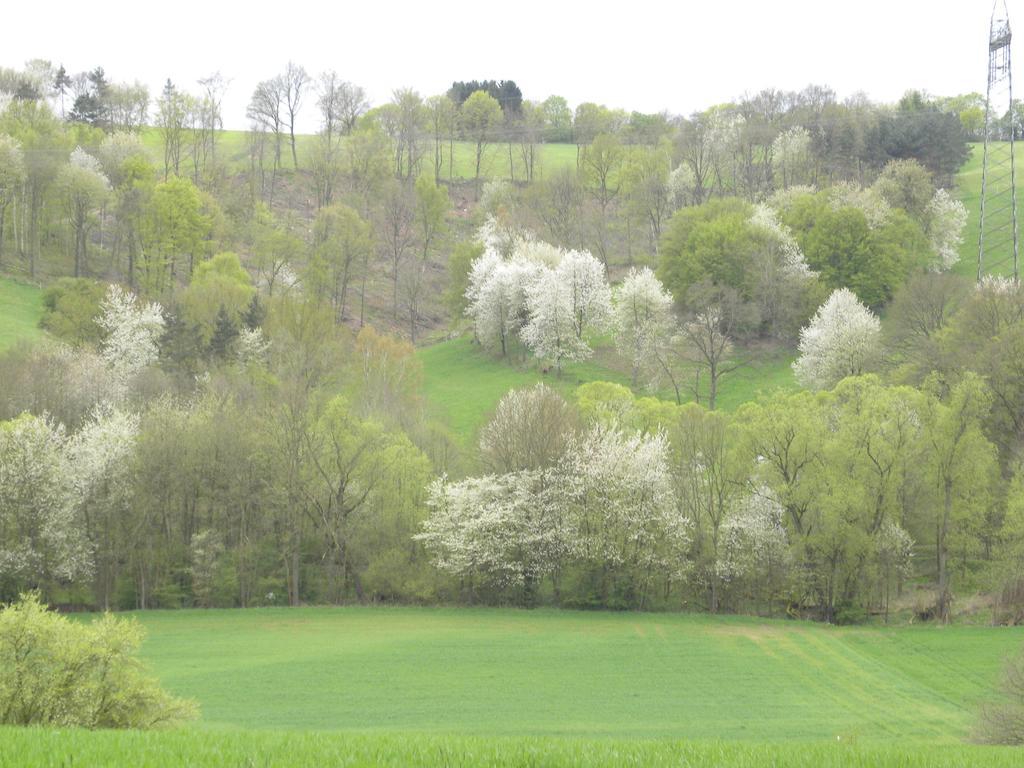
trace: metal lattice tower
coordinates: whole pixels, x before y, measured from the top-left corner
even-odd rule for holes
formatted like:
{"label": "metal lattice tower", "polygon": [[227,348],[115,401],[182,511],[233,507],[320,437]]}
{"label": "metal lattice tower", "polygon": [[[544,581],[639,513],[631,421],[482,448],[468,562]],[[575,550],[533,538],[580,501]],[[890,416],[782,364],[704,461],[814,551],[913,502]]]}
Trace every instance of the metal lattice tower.
{"label": "metal lattice tower", "polygon": [[981,193],[978,265],[977,275],[979,283],[986,273],[1006,274],[1012,264],[1012,275],[1015,282],[1019,281],[1017,206],[1015,184],[1015,133],[1011,65],[1011,31],[1005,2],[1000,3],[994,3],[990,26],[988,76],[986,99],[983,167]]}

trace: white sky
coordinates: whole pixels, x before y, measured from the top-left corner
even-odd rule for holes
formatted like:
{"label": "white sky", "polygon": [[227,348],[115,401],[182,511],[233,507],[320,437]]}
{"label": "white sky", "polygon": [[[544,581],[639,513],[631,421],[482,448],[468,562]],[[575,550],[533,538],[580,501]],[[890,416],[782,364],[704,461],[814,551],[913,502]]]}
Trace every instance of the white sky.
{"label": "white sky", "polygon": [[[313,73],[331,68],[366,89],[375,105],[388,100],[394,88],[410,86],[427,95],[444,92],[453,80],[514,78],[526,98],[540,100],[553,93],[565,96],[571,105],[590,100],[631,111],[686,113],[769,86],[792,91],[811,83],[830,85],[841,98],[862,89],[874,100],[893,101],[911,87],[942,95],[984,90],[990,0],[688,0],[616,2],[423,0],[419,2],[287,0],[273,3],[176,0],[171,3],[67,0],[6,3],[0,65],[19,68],[27,58],[47,58],[75,72],[102,65],[112,81],[141,79],[155,97],[167,76],[185,89],[198,90],[195,80],[218,70],[232,80],[223,107],[228,128],[246,128],[245,108],[255,83],[278,73],[291,58]],[[1011,18],[1024,35],[1024,0],[1008,0]],[[314,129],[313,99],[307,101],[303,128]]]}

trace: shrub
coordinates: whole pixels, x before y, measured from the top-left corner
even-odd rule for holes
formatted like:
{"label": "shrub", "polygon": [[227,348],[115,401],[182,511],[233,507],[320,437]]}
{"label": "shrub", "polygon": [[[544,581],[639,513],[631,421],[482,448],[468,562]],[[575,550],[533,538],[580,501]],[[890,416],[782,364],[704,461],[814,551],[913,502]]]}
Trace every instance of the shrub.
{"label": "shrub", "polygon": [[193,702],[172,697],[161,689],[155,680],[147,676],[136,654],[143,637],[143,629],[136,621],[119,619],[110,614],[88,624],[70,620],[42,606],[37,593],[23,594],[20,600],[0,609],[0,724],[69,726],[91,728],[151,728],[175,724],[195,717],[198,709]]}

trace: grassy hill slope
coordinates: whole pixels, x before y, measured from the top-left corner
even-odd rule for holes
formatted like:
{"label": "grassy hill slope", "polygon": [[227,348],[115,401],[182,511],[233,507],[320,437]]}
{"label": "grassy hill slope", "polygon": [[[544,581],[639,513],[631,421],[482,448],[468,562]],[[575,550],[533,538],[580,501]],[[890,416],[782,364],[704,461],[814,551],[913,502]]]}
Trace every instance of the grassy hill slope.
{"label": "grassy hill slope", "polygon": [[[968,221],[964,231],[964,240],[960,248],[960,260],[954,268],[955,272],[974,279],[977,274],[978,244],[983,156],[983,144],[970,144],[971,153],[967,161],[957,174],[955,181],[955,193],[968,209]],[[1018,231],[1024,223],[1021,219],[1024,214],[1024,167],[1018,159],[1016,182],[1018,206]],[[1009,212],[996,212],[994,226],[1009,222]],[[1004,275],[1012,275],[1012,259],[995,272]],[[1018,148],[1018,157],[1024,157]]]}
{"label": "grassy hill slope", "polygon": [[[218,133],[217,153],[232,173],[247,170],[250,166],[247,131],[225,130]],[[535,164],[535,177],[540,178],[566,167],[576,168],[576,146],[571,144],[543,144],[538,146]],[[494,143],[485,148],[481,165],[481,176],[485,178],[511,179],[508,144]],[[475,178],[475,145],[471,142],[455,142],[454,161],[451,172],[454,179],[471,180]],[[296,136],[296,151],[300,168],[308,168],[318,136],[305,134]],[[162,170],[163,160],[162,139],[158,129],[149,128],[142,131],[143,141]],[[525,179],[525,169],[517,145],[513,145],[511,169],[517,182]],[[282,165],[286,172],[293,167],[288,138],[284,136],[282,148]],[[193,166],[187,155],[187,147],[183,147],[181,171],[184,175],[191,173]],[[424,161],[424,169],[430,171],[433,161],[433,141],[427,146],[428,154]],[[444,150],[445,160],[442,177],[446,179],[450,176],[447,159],[448,147],[446,143]],[[272,140],[268,140],[266,161],[268,169],[272,158]]]}
{"label": "grassy hill slope", "polygon": [[[424,394],[431,414],[450,428],[455,435],[466,441],[470,440],[491,414],[502,396],[510,389],[524,387],[543,381],[570,399],[579,385],[594,381],[608,381],[630,386],[630,376],[625,364],[610,346],[598,347],[592,360],[566,366],[561,376],[543,372],[531,357],[517,365],[496,357],[479,347],[467,335],[418,349],[417,353],[424,367]],[[774,350],[722,378],[718,406],[729,411],[763,394],[797,387],[791,365],[795,355],[789,350]],[[656,393],[664,399],[675,399],[671,390]],[[684,392],[684,400],[693,400],[692,393]],[[647,394],[638,389],[637,395]]]}
{"label": "grassy hill slope", "polygon": [[30,340],[40,336],[43,331],[37,326],[43,312],[42,301],[42,292],[39,288],[0,277],[0,353],[22,338]]}
{"label": "grassy hill slope", "polygon": [[137,615],[149,632],[142,654],[170,691],[199,700],[204,724],[248,728],[399,731],[516,736],[786,740],[859,739],[955,743],[969,734],[978,701],[990,691],[1004,657],[1019,648],[1024,630],[983,627],[838,628],[798,622],[700,615],[354,607],[152,612]]}

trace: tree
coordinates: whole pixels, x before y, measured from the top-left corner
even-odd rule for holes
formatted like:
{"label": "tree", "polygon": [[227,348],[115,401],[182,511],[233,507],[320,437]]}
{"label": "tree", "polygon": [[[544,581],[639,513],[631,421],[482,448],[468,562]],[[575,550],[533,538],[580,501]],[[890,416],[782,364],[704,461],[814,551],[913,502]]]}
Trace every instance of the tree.
{"label": "tree", "polygon": [[681,409],[669,429],[671,449],[669,466],[677,502],[693,525],[694,544],[698,554],[697,564],[708,592],[708,608],[713,614],[720,609],[722,582],[732,574],[722,565],[728,562],[732,568],[733,553],[727,552],[727,522],[741,493],[743,480],[740,461],[732,448],[729,422],[723,415],[703,410],[696,404],[689,404]]}
{"label": "tree", "polygon": [[320,209],[314,223],[314,244],[313,257],[310,268],[313,273],[310,283],[314,290],[326,292],[333,308],[336,321],[341,322],[345,316],[349,286],[358,271],[366,261],[373,247],[371,226],[353,209],[339,203]]}
{"label": "tree", "polygon": [[[734,339],[757,324],[756,310],[741,300],[737,291],[729,287],[717,287],[705,282],[696,285],[688,292],[687,303],[692,313],[689,319],[681,325],[681,333],[687,344],[687,357],[698,366],[698,371],[706,370],[708,382],[707,402],[709,410],[714,410],[721,377],[739,368],[742,363],[737,361],[727,362],[733,351]],[[699,372],[694,387],[695,398],[700,402]]]}
{"label": "tree", "polygon": [[304,68],[289,60],[284,73],[280,77],[280,89],[287,114],[291,151],[293,158],[293,167],[298,170],[296,145],[295,128],[304,93],[309,82],[309,77]]}
{"label": "tree", "polygon": [[483,462],[489,471],[497,473],[517,472],[523,470],[541,470],[553,467],[560,461],[574,436],[575,418],[571,408],[559,394],[540,382],[530,389],[511,390],[503,396],[490,420],[480,432],[480,451]]}
{"label": "tree", "polygon": [[65,108],[65,98],[72,84],[72,80],[62,63],[55,74],[53,85],[54,90],[58,96],[60,103],[62,120],[66,119]]}
{"label": "tree", "polygon": [[0,268],[3,263],[3,252],[5,229],[8,208],[14,201],[26,178],[24,159],[18,142],[9,136],[0,134]]}
{"label": "tree", "polygon": [[522,257],[504,260],[492,250],[485,250],[484,254],[472,262],[465,297],[468,302],[465,313],[472,318],[477,340],[486,348],[500,353],[503,357],[509,353],[511,343],[518,337],[522,337],[525,324],[530,319],[529,294],[530,287],[546,273],[554,280],[549,270],[538,263]]}
{"label": "tree", "polygon": [[3,544],[0,550],[0,572],[6,581],[24,588],[38,588],[53,581],[66,582],[91,576],[94,564],[74,486],[75,467],[69,461],[66,435],[62,426],[26,413],[12,421],[0,422],[0,530]]}
{"label": "tree", "polygon": [[172,170],[176,176],[180,171],[181,147],[186,124],[188,109],[187,96],[179,92],[169,78],[165,84],[161,95],[157,103],[157,127],[162,139],[164,151],[164,180],[167,180]]}
{"label": "tree", "polygon": [[392,287],[392,311],[394,319],[398,318],[399,300],[399,283],[402,265],[408,253],[414,247],[416,235],[415,226],[416,207],[415,194],[403,183],[393,180],[386,188],[380,208],[381,224],[379,231],[380,241],[384,255],[388,262]]}
{"label": "tree", "polygon": [[944,623],[949,623],[952,598],[949,561],[951,538],[968,531],[987,506],[997,468],[996,453],[983,431],[983,422],[991,402],[991,396],[980,379],[971,372],[953,388],[945,402],[933,396],[929,400],[924,417],[928,436],[925,443],[925,455],[938,497],[932,509],[932,520],[935,534],[937,575],[936,616]]}
{"label": "tree", "polygon": [[285,84],[280,76],[268,80],[262,81],[256,86],[247,109],[247,116],[259,132],[269,132],[273,134],[274,148],[273,162],[270,188],[270,199],[273,199],[278,171],[281,166],[281,146],[286,107]]}
{"label": "tree", "polygon": [[933,269],[939,271],[949,270],[960,260],[959,248],[963,241],[963,230],[967,223],[968,217],[967,209],[962,202],[951,197],[945,189],[938,189],[925,209],[925,215],[927,223],[927,231],[935,260],[932,265]]}
{"label": "tree", "polygon": [[555,279],[564,284],[569,297],[572,318],[573,330],[578,340],[582,341],[585,333],[591,331],[600,332],[609,327],[612,317],[611,291],[602,265],[593,255],[586,251],[567,251],[562,254],[555,270]]}
{"label": "tree", "polygon": [[[188,178],[175,177],[156,185],[142,218],[139,236],[144,247],[141,259],[141,286],[145,292],[158,294],[164,292],[180,278],[190,278],[197,258],[202,256],[212,229],[212,217],[205,214],[202,195]],[[180,263],[183,258],[188,260],[185,264]]]}
{"label": "tree", "polygon": [[135,620],[118,619],[110,613],[90,623],[74,621],[46,609],[36,593],[22,594],[19,601],[0,608],[0,688],[5,694],[0,712],[0,723],[7,725],[30,725],[56,727],[145,729],[177,724],[197,717],[197,705],[193,702],[172,697],[147,676],[137,654],[145,633]]}
{"label": "tree", "polygon": [[595,243],[605,265],[607,268],[609,247],[607,237],[608,208],[622,188],[621,169],[623,162],[623,149],[615,136],[600,132],[584,150],[581,159],[581,173],[586,188],[597,201],[600,215]]}
{"label": "tree", "polygon": [[614,303],[617,349],[631,362],[633,387],[637,385],[641,371],[649,371],[657,366],[658,352],[675,330],[672,309],[673,299],[650,269],[645,267],[639,270],[632,269],[614,294]]}
{"label": "tree", "polygon": [[618,429],[597,426],[577,440],[567,455],[562,470],[562,486],[567,498],[570,553],[585,571],[588,589],[601,605],[630,605],[642,608],[647,601],[655,573],[670,582],[680,577],[687,567],[686,553],[692,543],[691,522],[674,504],[668,465],[669,444],[663,431],[647,435],[624,433]]}
{"label": "tree", "polygon": [[56,337],[73,346],[98,344],[102,340],[103,333],[97,321],[100,313],[100,306],[106,293],[106,287],[100,282],[84,278],[61,278],[47,288],[43,295],[44,315],[40,322],[41,327],[45,328]]}
{"label": "tree", "polygon": [[74,235],[74,277],[81,277],[87,270],[87,240],[95,212],[100,208],[110,193],[109,181],[102,171],[98,160],[85,152],[79,147],[72,153],[67,166],[62,169],[57,182],[62,195],[66,214]]}
{"label": "tree", "polygon": [[426,101],[426,108],[434,142],[434,159],[433,166],[435,183],[440,182],[445,158],[445,143],[448,143],[448,152],[449,182],[453,177],[453,149],[459,113],[457,105],[446,95],[430,96]]}
{"label": "tree", "polygon": [[891,160],[882,171],[875,183],[874,187],[887,202],[894,207],[902,209],[917,222],[924,222],[926,218],[927,206],[935,194],[930,172],[915,159]]}
{"label": "tree", "polygon": [[744,290],[747,270],[752,260],[751,256],[756,247],[755,233],[749,223],[752,211],[749,205],[739,199],[715,199],[703,205],[681,209],[670,219],[659,249],[658,276],[676,298],[683,298],[691,286],[703,280]]}
{"label": "tree", "polygon": [[465,135],[475,146],[474,158],[475,162],[475,183],[479,195],[481,169],[485,150],[489,142],[493,140],[495,130],[500,123],[502,114],[499,102],[484,91],[474,91],[460,107],[460,125]]}
{"label": "tree", "polygon": [[979,719],[975,729],[975,737],[985,743],[1019,746],[1024,743],[1024,654],[1019,653],[1005,661],[998,687],[998,697],[993,701],[983,703],[980,709]]}
{"label": "tree", "polygon": [[552,362],[560,375],[563,361],[578,361],[588,358],[592,351],[577,330],[580,326],[571,285],[550,269],[543,269],[528,286],[526,292],[526,304],[530,318],[521,333],[524,342],[538,358]]}
{"label": "tree", "polygon": [[429,515],[416,539],[424,542],[437,568],[464,578],[477,578],[499,587],[515,587],[521,590],[523,604],[531,604],[534,600],[538,584],[545,577],[557,571],[566,554],[567,546],[564,524],[564,508],[559,504],[555,481],[550,472],[535,470],[472,478],[453,483],[445,476],[435,479],[428,489]]}
{"label": "tree", "polygon": [[429,176],[423,175],[418,178],[414,187],[416,199],[415,204],[415,219],[421,251],[421,260],[426,263],[431,249],[436,243],[437,239],[442,233],[450,206],[449,195],[446,187],[437,185]]}
{"label": "tree", "polygon": [[[219,330],[231,336],[230,326],[236,336],[243,315],[247,310],[256,290],[249,275],[236,254],[225,251],[198,265],[192,281],[181,295],[183,318],[203,344],[210,343]],[[222,352],[227,352],[226,343]]]}
{"label": "tree", "polygon": [[807,129],[802,126],[796,126],[778,135],[772,143],[772,163],[777,163],[782,176],[782,188],[786,189],[795,184],[805,183],[809,182],[810,152],[811,137]]}
{"label": "tree", "polygon": [[880,334],[880,321],[857,298],[855,294],[847,289],[837,289],[818,310],[807,326],[801,330],[799,345],[800,357],[792,364],[797,378],[804,386],[820,389],[832,387],[846,376],[861,374],[870,366],[879,350]]}
{"label": "tree", "polygon": [[101,314],[97,322],[107,335],[101,346],[101,356],[115,373],[122,391],[126,390],[131,378],[156,361],[158,356],[158,342],[164,327],[164,314],[159,304],[153,303],[141,305],[133,294],[127,292],[116,284],[110,284],[106,297],[100,306]]}

